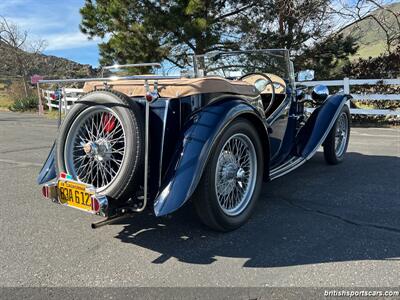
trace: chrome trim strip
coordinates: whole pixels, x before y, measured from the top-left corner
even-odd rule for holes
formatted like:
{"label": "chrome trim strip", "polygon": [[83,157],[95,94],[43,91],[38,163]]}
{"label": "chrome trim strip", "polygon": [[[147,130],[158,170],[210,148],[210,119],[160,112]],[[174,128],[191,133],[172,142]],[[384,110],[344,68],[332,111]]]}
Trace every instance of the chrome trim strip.
{"label": "chrome trim strip", "polygon": [[167,119],[168,112],[169,108],[169,104],[170,100],[166,100],[164,115],[163,120],[163,128],[161,144],[160,158],[159,177],[159,187],[161,187],[162,175],[163,157],[163,153],[165,138],[165,134]]}
{"label": "chrome trim strip", "polygon": [[[264,52],[270,52],[268,53],[272,56],[279,57],[286,57],[284,56],[288,55],[289,50],[284,48],[270,49],[272,48],[266,48],[266,49],[246,50],[225,51],[214,51],[206,53],[207,54],[193,55],[196,57],[202,57],[214,55],[225,54],[238,54],[245,53]],[[285,53],[286,55],[283,55],[275,54],[272,52],[278,52],[276,51],[281,51]]]}
{"label": "chrome trim strip", "polygon": [[303,164],[311,158],[315,153],[321,145],[330,131],[339,114],[341,111],[342,107],[346,104],[346,99],[339,107],[331,121],[326,131],[323,136],[317,144],[317,145],[310,154],[306,157],[305,158],[301,157],[293,158],[291,159],[286,163],[282,165],[278,168],[271,170],[270,171],[270,180],[273,180],[282,176],[294,170]]}
{"label": "chrome trim strip", "polygon": [[[150,102],[145,99],[146,102],[145,107],[145,152],[144,173],[144,190],[143,205],[135,211],[136,211],[140,212],[144,210],[147,204],[148,192],[148,167],[149,147],[149,116]],[[147,85],[147,80],[146,83]]]}
{"label": "chrome trim strip", "polygon": [[105,70],[114,69],[118,69],[132,67],[155,67],[160,68],[162,67],[160,63],[138,63],[136,64],[122,64],[124,65],[115,64],[110,66],[106,66],[102,67],[101,72],[101,76],[104,76],[104,72]]}
{"label": "chrome trim strip", "polygon": [[115,69],[119,68],[132,67],[161,67],[161,64],[159,63],[137,63],[135,64],[124,64],[120,65],[118,64],[107,66],[102,67],[102,70]]}
{"label": "chrome trim strip", "polygon": [[291,166],[283,169],[279,169],[271,171],[274,172],[271,174],[270,172],[270,180],[273,180],[278,178],[294,170],[302,165],[306,162],[306,159],[305,159],[301,157],[295,160]]}
{"label": "chrome trim strip", "polygon": [[302,157],[294,157],[282,165],[274,169],[270,170],[270,176],[271,180],[272,180],[281,176],[288,173],[289,172],[299,166],[298,164],[303,161],[305,161],[306,160]]}
{"label": "chrome trim strip", "polygon": [[[58,109],[58,128],[60,128],[62,121],[62,99],[59,95],[58,98],[58,102],[59,100]],[[38,89],[39,87],[39,82],[38,84]],[[58,86],[57,87],[58,89]]]}
{"label": "chrome trim strip", "polygon": [[273,123],[281,116],[281,112],[286,109],[288,109],[289,110],[292,103],[291,98],[286,95],[284,100],[282,102],[270,116],[266,119],[267,123],[271,125]]}
{"label": "chrome trim strip", "polygon": [[45,80],[41,80],[37,82],[41,84],[50,83],[68,83],[83,82],[102,81],[107,82],[121,80],[158,80],[175,79],[179,79],[182,77],[180,76],[162,76],[156,75],[152,76],[152,75],[147,76],[141,75],[138,75],[134,76],[123,76],[119,77],[119,76],[94,78],[87,78],[69,79],[65,79]]}

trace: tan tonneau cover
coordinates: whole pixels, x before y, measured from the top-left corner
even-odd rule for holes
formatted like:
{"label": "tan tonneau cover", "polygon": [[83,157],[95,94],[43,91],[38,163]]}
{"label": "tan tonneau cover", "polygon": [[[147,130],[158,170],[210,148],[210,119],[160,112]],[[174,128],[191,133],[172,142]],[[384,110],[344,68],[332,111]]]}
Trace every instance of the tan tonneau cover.
{"label": "tan tonneau cover", "polygon": [[[170,98],[176,98],[205,93],[228,93],[251,96],[257,96],[258,93],[254,85],[243,81],[234,81],[216,77],[209,77],[205,78],[198,78],[190,79],[184,78],[178,79],[158,80],[158,90],[161,97]],[[107,84],[115,90],[123,93],[131,97],[138,96],[144,96],[146,92],[144,86],[144,80],[115,80]],[[104,83],[100,81],[93,81],[91,82],[86,82],[83,89],[85,93],[98,89],[104,89]],[[152,85],[153,81],[149,80],[150,88],[152,91]]]}

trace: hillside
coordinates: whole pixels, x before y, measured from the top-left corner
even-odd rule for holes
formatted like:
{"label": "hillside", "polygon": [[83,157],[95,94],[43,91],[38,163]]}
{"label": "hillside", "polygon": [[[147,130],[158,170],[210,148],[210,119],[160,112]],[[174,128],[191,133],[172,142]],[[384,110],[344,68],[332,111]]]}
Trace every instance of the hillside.
{"label": "hillside", "polygon": [[[28,71],[29,75],[39,74],[48,78],[62,78],[85,77],[95,76],[98,70],[89,65],[80,64],[67,59],[58,57],[41,54],[33,54],[25,52],[21,52],[25,59],[25,60],[30,61],[30,67]],[[17,75],[16,66],[8,48],[0,43],[0,78],[13,77]]]}
{"label": "hillside", "polygon": [[[367,18],[347,26],[342,32],[345,36],[350,35],[358,40],[359,49],[357,53],[353,58],[361,58],[376,57],[385,51],[385,45],[386,41],[385,37],[385,33],[377,24],[372,18]],[[393,22],[393,28],[397,28],[395,25],[395,17],[388,12],[380,9],[377,10],[372,13],[380,17],[384,17],[389,23]],[[394,12],[400,13],[400,2],[393,4],[389,6]]]}

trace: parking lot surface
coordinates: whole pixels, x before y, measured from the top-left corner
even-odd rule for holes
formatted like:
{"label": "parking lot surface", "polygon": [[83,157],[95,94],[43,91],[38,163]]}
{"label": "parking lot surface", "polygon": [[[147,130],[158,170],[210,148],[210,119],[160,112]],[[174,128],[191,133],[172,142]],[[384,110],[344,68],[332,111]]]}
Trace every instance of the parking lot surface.
{"label": "parking lot surface", "polygon": [[258,286],[310,286],[315,287],[350,286],[400,286],[400,128],[352,128],[350,143],[345,161],[337,166],[326,165],[321,152],[294,172],[264,185],[255,214],[245,226],[233,232],[223,234],[210,231],[199,223],[190,204],[169,217],[155,218],[150,211],[128,220],[94,230],[89,225],[99,218],[71,209],[53,204],[42,198],[36,179],[40,167],[47,155],[57,131],[56,121],[44,119],[35,115],[0,112],[0,286],[7,286]]}

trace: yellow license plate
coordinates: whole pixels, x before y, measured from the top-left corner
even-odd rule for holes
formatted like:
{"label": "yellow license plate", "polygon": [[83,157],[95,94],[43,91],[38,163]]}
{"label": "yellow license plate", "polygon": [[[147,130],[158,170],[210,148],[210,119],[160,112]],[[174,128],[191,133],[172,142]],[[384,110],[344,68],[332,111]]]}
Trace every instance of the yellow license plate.
{"label": "yellow license plate", "polygon": [[72,181],[58,180],[59,201],[63,204],[86,211],[92,211],[92,201],[91,196],[95,194],[90,192],[87,189],[87,185]]}

